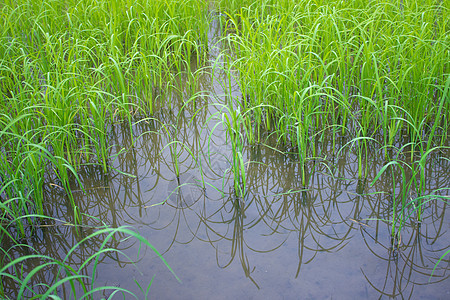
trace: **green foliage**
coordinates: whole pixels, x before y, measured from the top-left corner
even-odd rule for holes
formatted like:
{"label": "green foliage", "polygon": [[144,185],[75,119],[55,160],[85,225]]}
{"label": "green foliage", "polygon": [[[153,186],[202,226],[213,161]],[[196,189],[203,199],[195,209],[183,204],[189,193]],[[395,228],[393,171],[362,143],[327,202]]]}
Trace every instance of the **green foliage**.
{"label": "green foliage", "polygon": [[[111,142],[108,138],[108,128],[115,122],[128,122],[131,132],[136,116],[147,116],[153,114],[155,103],[163,107],[165,99],[169,99],[176,85],[177,72],[181,75],[184,66],[189,66],[194,57],[199,64],[205,57],[209,22],[207,2],[190,0],[159,1],[46,1],[23,0],[1,4],[0,39],[0,140],[2,147],[0,151],[0,172],[6,198],[2,203],[2,212],[15,217],[21,214],[42,214],[43,196],[44,175],[54,171],[59,182],[51,182],[65,189],[70,200],[69,172],[74,176],[82,163],[97,163],[102,166],[104,172],[108,172]],[[72,200],[73,211],[78,211]]]}
{"label": "green foliage", "polygon": [[[450,62],[448,29],[450,16],[450,9],[441,1],[423,1],[419,4],[398,4],[391,1],[371,1],[364,6],[358,1],[260,1],[220,1],[220,6],[225,15],[227,34],[224,38],[232,50],[228,55],[238,73],[237,80],[248,108],[264,104],[278,108],[255,112],[255,121],[264,123],[267,130],[275,129],[285,143],[298,147],[301,153],[305,151],[304,139],[327,128],[333,128],[333,137],[338,134],[337,127],[343,135],[350,130],[363,140],[382,134],[384,146],[394,146],[403,129],[407,130],[415,148],[425,140],[428,144],[427,148],[442,145],[442,140],[446,139],[446,129],[441,136],[436,136],[436,128],[447,126],[449,116],[448,83]],[[311,146],[308,155],[313,155],[315,149]],[[283,120],[273,125],[271,120]]]}
{"label": "green foliage", "polygon": [[[129,295],[136,299],[142,299],[142,297],[136,295],[124,288],[113,286],[96,286],[95,281],[97,270],[102,257],[111,252],[121,255],[133,265],[135,261],[118,249],[107,247],[111,240],[121,238],[122,240],[132,238],[139,242],[140,247],[149,247],[162,261],[174,276],[180,281],[169,265],[159,252],[143,237],[138,233],[126,227],[120,227],[118,228],[106,228],[98,230],[83,239],[70,249],[63,260],[59,260],[55,258],[37,253],[14,258],[10,257],[8,250],[2,249],[2,255],[5,259],[0,270],[0,282],[4,282],[5,279],[12,280],[17,287],[16,293],[13,295],[17,299],[22,299],[26,298],[33,299],[61,299],[57,292],[58,289],[68,287],[66,299],[98,299],[102,292],[108,290],[114,295],[120,293],[124,296]],[[100,239],[103,241],[95,253],[86,258],[78,269],[74,269],[71,264],[72,256],[82,244],[94,239]],[[26,262],[33,260],[39,260],[40,264],[29,271],[25,272],[21,266]],[[40,282],[41,277],[42,272],[48,272],[50,269],[55,275],[51,282]],[[145,293],[140,285],[136,282],[146,298],[148,297],[148,292],[151,282],[150,280]],[[5,297],[3,286],[4,285],[0,284],[0,296]],[[14,247],[20,246],[29,248],[30,246],[18,244]],[[28,252],[32,253],[37,251],[31,248]],[[135,259],[139,259],[139,255]]]}

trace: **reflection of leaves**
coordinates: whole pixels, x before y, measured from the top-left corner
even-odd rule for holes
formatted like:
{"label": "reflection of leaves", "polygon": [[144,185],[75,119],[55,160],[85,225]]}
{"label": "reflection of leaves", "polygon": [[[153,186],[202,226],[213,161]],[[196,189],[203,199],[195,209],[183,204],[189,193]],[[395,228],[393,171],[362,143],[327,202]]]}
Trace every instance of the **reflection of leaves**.
{"label": "reflection of leaves", "polygon": [[231,256],[230,260],[227,264],[223,266],[225,268],[230,265],[233,261],[237,253],[239,253],[239,259],[245,275],[253,282],[258,289],[260,289],[259,285],[256,282],[252,277],[251,274],[254,270],[250,271],[250,264],[247,256],[245,252],[245,246],[248,246],[245,242],[244,235],[244,221],[245,207],[241,211],[241,206],[239,202],[239,198],[230,200],[235,202],[235,205],[233,205],[235,208],[233,218],[230,222],[234,223],[233,228],[233,232],[231,248]]}
{"label": "reflection of leaves", "polygon": [[171,206],[175,208],[182,208],[189,207],[195,204],[201,198],[205,191],[199,184],[201,181],[194,175],[190,173],[184,173],[179,176],[168,184],[168,197],[166,203]]}
{"label": "reflection of leaves", "polygon": [[[402,296],[402,298],[411,298],[415,285],[421,285],[431,281],[433,270],[428,261],[438,261],[435,249],[427,251],[426,247],[433,247],[428,243],[423,243],[422,238],[427,239],[432,238],[431,232],[427,232],[427,236],[423,236],[420,231],[420,226],[410,230],[405,228],[401,234],[401,243],[390,240],[390,231],[389,227],[380,235],[379,228],[379,223],[384,224],[383,220],[371,220],[378,223],[370,227],[360,227],[364,238],[364,242],[373,256],[379,259],[382,263],[377,262],[377,266],[386,266],[386,276],[380,276],[385,279],[380,285],[379,281],[380,277],[378,273],[372,279],[361,267],[361,272],[369,284],[375,290],[381,295],[385,295],[391,297]],[[438,278],[434,277],[433,283],[442,282],[448,279],[449,275]],[[435,235],[442,235],[439,228]],[[382,236],[386,241],[386,245],[382,244]]]}

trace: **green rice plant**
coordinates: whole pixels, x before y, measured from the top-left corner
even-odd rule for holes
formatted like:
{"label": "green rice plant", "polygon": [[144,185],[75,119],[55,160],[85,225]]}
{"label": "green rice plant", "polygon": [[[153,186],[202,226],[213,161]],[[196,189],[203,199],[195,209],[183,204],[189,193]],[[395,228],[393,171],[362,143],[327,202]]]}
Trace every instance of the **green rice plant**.
{"label": "green rice plant", "polygon": [[[2,189],[0,190],[3,196],[0,205],[0,222],[4,223],[4,220],[16,220],[14,224],[17,230],[19,237],[25,236],[25,226],[32,223],[32,219],[24,220],[18,220],[14,218],[18,215],[28,211],[28,206],[34,203],[28,203],[28,195],[13,197],[11,197],[11,190],[16,189],[21,187],[17,180],[13,180],[7,181],[6,179],[2,179]],[[3,232],[0,235],[1,236],[5,233]],[[1,227],[3,231],[3,224]],[[9,235],[9,233],[6,234]]]}
{"label": "green rice plant", "polygon": [[[6,212],[8,216],[16,219],[23,215],[27,215],[35,213],[42,213],[44,201],[43,194],[44,172],[48,171],[48,165],[52,166],[56,175],[58,176],[73,208],[74,222],[78,224],[81,223],[80,215],[71,193],[71,189],[69,183],[69,172],[73,174],[79,182],[79,179],[74,168],[63,158],[54,156],[45,149],[42,145],[36,144],[24,144],[29,150],[23,151],[18,155],[15,155],[12,161],[8,158],[7,162],[10,167],[5,167],[4,163],[1,166],[2,171],[5,171],[3,180],[5,184],[5,191],[6,199],[1,203],[2,212]],[[23,226],[17,223],[19,229],[20,235],[24,235]],[[28,222],[29,226],[33,224],[33,219],[22,219]]]}
{"label": "green rice plant", "polygon": [[412,164],[412,168],[413,174],[411,179],[413,182],[418,195],[417,214],[417,216],[420,223],[422,220],[422,206],[420,201],[422,197],[426,197],[425,192],[425,187],[427,179],[425,173],[426,168],[426,164],[428,157],[431,153],[446,149],[449,147],[434,147],[421,154],[420,159]]}
{"label": "green rice plant", "polygon": [[[402,208],[406,206],[407,202],[408,192],[412,186],[412,182],[406,180],[405,169],[404,170],[405,163],[401,161],[391,161],[386,164],[383,167],[378,173],[374,180],[371,182],[371,187],[389,167],[393,168],[395,165],[401,172],[401,176],[402,180],[401,185],[400,200],[400,214],[398,215],[397,211],[398,209],[397,196],[395,192],[396,184],[395,180],[395,176],[392,176],[393,183],[392,185],[394,190],[391,194],[392,200],[392,209],[391,234],[392,238],[397,238],[400,233],[401,226],[403,225],[406,220],[405,213]],[[399,227],[397,231],[397,224],[399,224],[400,229]]]}
{"label": "green rice plant", "polygon": [[373,138],[363,136],[359,131],[356,137],[351,140],[341,147],[336,155],[339,156],[343,153],[342,152],[348,149],[356,148],[356,155],[358,159],[358,173],[357,177],[360,181],[363,178],[367,178],[368,159],[369,149],[369,141],[375,144],[379,144],[377,140]]}
{"label": "green rice plant", "polygon": [[401,213],[405,215],[406,220],[411,218],[414,213],[419,224],[421,221],[422,211],[424,206],[428,203],[432,201],[440,201],[446,204],[449,204],[448,199],[449,198],[445,196],[435,195],[430,194],[432,195],[419,196],[414,198],[414,199],[411,197],[409,202],[401,209]]}
{"label": "green rice plant", "polygon": [[433,268],[432,273],[430,275],[429,282],[430,282],[433,275],[438,265],[446,256],[450,254],[450,249],[446,251],[439,259],[436,263],[434,267]]}
{"label": "green rice plant", "polygon": [[[440,201],[446,204],[449,204],[448,197],[444,196],[436,195],[427,195],[411,198],[407,202],[403,204],[399,212],[400,218],[391,220],[393,226],[398,227],[396,234],[391,236],[399,243],[394,246],[400,246],[399,244],[401,240],[400,236],[402,228],[405,226],[407,221],[411,219],[414,214],[416,216],[415,220],[420,226],[423,207],[427,204],[433,201]],[[438,261],[433,269],[433,271],[430,276],[432,276],[437,265],[446,254],[444,254]]]}
{"label": "green rice plant", "polygon": [[[120,227],[118,228],[105,228],[97,230],[80,241],[70,249],[63,260],[59,260],[39,253],[14,258],[10,256],[9,251],[15,249],[0,249],[4,258],[2,264],[0,271],[1,282],[7,279],[13,282],[18,287],[14,295],[6,295],[2,284],[0,284],[0,296],[8,298],[13,297],[19,299],[28,298],[35,299],[39,298],[44,299],[50,298],[55,299],[61,299],[57,291],[63,289],[65,290],[64,294],[71,299],[96,299],[103,291],[111,291],[110,298],[117,294],[128,295],[136,299],[141,298],[125,288],[114,286],[99,286],[95,283],[97,270],[100,262],[103,256],[109,253],[116,253],[122,255],[134,265],[134,261],[122,251],[108,246],[111,240],[119,238],[123,241],[132,238],[139,242],[139,252],[136,259],[139,259],[139,253],[143,247],[149,247],[162,261],[179,282],[182,282],[177,276],[163,257],[152,244],[138,233],[126,227]],[[72,256],[83,243],[101,238],[102,243],[94,253],[85,259],[77,270],[69,264]],[[52,269],[55,275],[50,282],[39,282],[39,274]],[[23,264],[32,260],[39,260],[41,264],[26,272],[23,269]],[[145,292],[136,280],[136,284],[143,293],[146,299],[149,295],[149,289],[152,283],[153,278],[148,284]],[[28,247],[31,253],[36,251],[29,246],[17,243],[16,247]]]}
{"label": "green rice plant", "polygon": [[[9,216],[16,217],[23,213],[34,212],[42,212],[43,198],[42,190],[43,180],[43,172],[45,169],[45,164],[42,159],[40,150],[33,149],[33,144],[29,143],[20,138],[16,132],[20,131],[20,125],[21,121],[30,116],[25,114],[17,119],[12,119],[8,116],[4,115],[0,116],[0,122],[2,129],[0,132],[0,139],[3,143],[2,151],[0,151],[0,159],[1,178],[3,186],[2,193],[6,198],[2,204],[2,212],[6,211]],[[29,198],[35,198],[35,206],[29,200]],[[21,233],[23,233],[22,225],[18,223]]]}
{"label": "green rice plant", "polygon": [[[433,144],[433,139],[436,133],[437,128],[443,124],[448,123],[448,119],[445,119],[446,115],[442,112],[449,110],[450,106],[450,75],[447,75],[447,80],[446,78],[444,89],[442,92],[442,96],[439,102],[435,116],[434,122],[429,135],[426,148],[426,153],[430,150]],[[440,145],[442,147],[442,140]],[[446,131],[446,129],[443,130]],[[434,143],[439,144],[440,143]]]}
{"label": "green rice plant", "polygon": [[[380,143],[373,137],[375,133],[372,133],[371,129],[375,119],[376,121],[381,113],[379,110],[371,109],[376,106],[376,103],[370,99],[366,99],[365,97],[357,97],[357,100],[361,98],[361,102],[366,102],[365,107],[356,112],[349,113],[350,115],[349,119],[355,131],[346,130],[347,134],[351,134],[355,137],[340,148],[338,151],[338,157],[347,147],[356,148],[356,155],[358,158],[358,179],[366,178],[367,174],[368,161],[367,160],[369,152],[369,142],[376,144]],[[334,142],[333,147],[334,149]]]}
{"label": "green rice plant", "polygon": [[[392,121],[400,122],[408,125],[410,132],[410,137],[411,141],[408,145],[410,148],[411,169],[414,175],[412,177],[416,189],[420,196],[424,194],[425,182],[426,182],[425,173],[425,164],[429,154],[437,150],[445,148],[437,143],[433,143],[434,132],[441,121],[437,121],[430,130],[425,119],[421,120],[420,124],[415,124],[417,121],[407,112],[401,108],[397,108],[406,117],[392,117]],[[428,137],[422,133],[428,130],[432,132]],[[432,146],[438,144],[438,146],[431,148]],[[443,98],[442,102],[444,102],[446,98]],[[423,140],[427,138],[429,139],[427,141]],[[442,105],[440,105],[440,109],[442,109]]]}
{"label": "green rice plant", "polygon": [[178,179],[180,175],[179,163],[179,159],[180,153],[178,149],[179,144],[183,145],[180,141],[176,140],[177,132],[178,134],[178,130],[177,124],[163,124],[162,127],[167,135],[168,139],[168,142],[167,142],[165,147],[161,149],[161,152],[166,148],[168,147],[170,151],[170,156],[171,156],[175,174]]}
{"label": "green rice plant", "polygon": [[[217,107],[218,111],[210,116],[206,121],[207,125],[212,120],[217,120],[217,123],[213,127],[209,135],[209,139],[211,139],[212,134],[218,125],[222,124],[224,130],[226,134],[226,139],[230,144],[232,153],[230,161],[233,178],[234,193],[239,197],[243,198],[246,193],[245,164],[243,156],[244,142],[244,136],[242,132],[245,126],[250,124],[246,120],[246,113],[241,112],[241,108],[234,104],[235,100],[232,95],[233,83],[233,76],[231,71],[232,67],[230,64],[229,57],[225,56],[219,56],[215,61],[212,67],[212,75],[213,79],[221,71],[225,70],[225,80],[221,82],[222,88],[225,92],[225,100],[226,104],[218,103],[210,104]],[[208,142],[208,154],[211,142],[210,140]],[[219,60],[225,57],[225,63]],[[246,128],[247,133],[251,128]]]}
{"label": "green rice plant", "polygon": [[106,135],[107,126],[106,117],[106,112],[108,109],[108,104],[102,103],[98,108],[92,100],[91,100],[89,104],[89,108],[91,115],[90,119],[92,125],[88,127],[91,131],[90,137],[94,142],[93,144],[96,149],[96,153],[103,168],[103,172],[107,172],[107,165],[108,153]]}
{"label": "green rice plant", "polygon": [[250,128],[248,126],[247,118],[252,114],[252,110],[243,113],[239,107],[235,108],[229,104],[225,104],[215,103],[214,106],[218,107],[218,111],[210,116],[206,121],[207,124],[215,119],[217,122],[212,128],[208,139],[208,153],[210,157],[210,146],[212,142],[211,139],[216,128],[221,124],[226,134],[226,140],[229,144],[231,148],[231,159],[226,158],[230,164],[230,170],[233,175],[233,186],[235,195],[240,199],[243,199],[247,193],[246,172],[246,165],[252,162],[245,162],[244,157],[244,151],[246,140],[245,132],[249,132]]}
{"label": "green rice plant", "polygon": [[[391,232],[392,238],[399,238],[400,232],[406,221],[410,219],[411,215],[414,213],[419,224],[422,222],[422,211],[424,204],[432,200],[437,200],[446,202],[447,198],[437,195],[424,195],[424,185],[426,180],[425,175],[425,162],[430,153],[439,149],[440,148],[433,148],[423,154],[419,161],[410,164],[397,158],[385,164],[372,181],[371,186],[390,168],[393,170],[395,166],[401,173],[400,192],[400,203],[397,202],[397,196],[395,190],[397,186],[394,175],[392,175],[393,184],[392,182],[393,191],[391,192],[392,202],[392,211]],[[413,189],[419,195],[413,199],[411,196]],[[407,176],[408,171],[411,175]],[[403,146],[407,147],[408,145]]]}
{"label": "green rice plant", "polygon": [[[301,177],[301,181],[303,186],[307,186],[306,173],[305,174],[306,163],[310,157],[315,157],[315,138],[317,134],[313,132],[315,128],[313,122],[314,114],[316,114],[319,107],[313,108],[313,110],[304,112],[304,102],[300,100],[298,112],[293,117],[292,115],[292,120],[285,121],[288,124],[292,124],[292,129],[291,134],[293,138],[293,144],[297,149],[298,160],[300,167]],[[284,121],[284,117],[280,118],[280,122]],[[304,101],[308,101],[307,97]]]}
{"label": "green rice plant", "polygon": [[[0,156],[2,159],[0,162],[0,167],[2,175],[1,179],[5,187],[2,193],[6,198],[2,204],[1,212],[6,212],[7,216],[17,220],[21,215],[42,214],[45,201],[43,191],[44,179],[46,174],[54,173],[59,179],[68,196],[74,211],[74,217],[75,223],[80,223],[81,220],[72,196],[69,181],[69,172],[80,182],[75,169],[66,159],[51,152],[47,147],[46,140],[41,140],[40,135],[46,130],[40,127],[33,130],[26,127],[27,123],[27,119],[32,120],[32,114],[22,113],[20,116],[14,119],[6,115],[0,115],[0,123],[3,129],[0,132],[0,139],[4,142]],[[19,235],[23,235],[24,233],[22,224],[17,223]],[[31,226],[33,219],[20,219],[27,222]]]}
{"label": "green rice plant", "polygon": [[232,154],[232,167],[231,165],[234,181],[234,189],[236,193],[239,197],[243,197],[246,193],[246,177],[245,166],[243,156],[243,149],[244,145],[243,141],[243,137],[240,132],[240,128],[243,121],[243,116],[241,115],[239,110],[231,110],[227,112],[231,114],[229,115],[225,112],[221,114],[222,124],[227,133],[227,138],[229,138],[231,144]]}

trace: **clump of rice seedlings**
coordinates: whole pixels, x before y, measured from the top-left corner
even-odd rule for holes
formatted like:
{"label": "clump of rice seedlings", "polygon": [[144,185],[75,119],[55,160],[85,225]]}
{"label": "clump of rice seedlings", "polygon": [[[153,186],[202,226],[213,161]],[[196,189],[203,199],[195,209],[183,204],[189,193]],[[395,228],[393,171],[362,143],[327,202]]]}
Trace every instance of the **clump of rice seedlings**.
{"label": "clump of rice seedlings", "polygon": [[229,139],[231,145],[232,155],[231,164],[232,172],[234,176],[234,190],[236,194],[240,197],[244,197],[246,193],[246,176],[244,159],[243,157],[244,141],[243,137],[241,133],[241,128],[243,121],[243,116],[238,108],[234,110],[230,110],[227,112],[222,112],[221,117],[221,121],[223,126],[227,133],[227,139]]}
{"label": "clump of rice seedlings", "polygon": [[43,207],[45,202],[43,191],[45,174],[54,173],[68,196],[74,211],[74,222],[79,224],[81,220],[75,204],[73,200],[69,183],[69,174],[72,174],[79,181],[76,171],[67,160],[66,158],[53,154],[48,150],[44,141],[38,142],[38,136],[42,128],[21,135],[23,128],[24,119],[29,118],[31,115],[24,114],[20,117],[12,120],[9,116],[4,115],[0,116],[0,123],[4,129],[0,131],[0,140],[3,140],[4,146],[0,152],[1,162],[0,160],[1,179],[3,186],[0,194],[2,219],[13,219],[18,227],[18,234],[23,237],[24,233],[22,221],[32,226],[34,218],[21,218],[22,215],[26,215],[43,214]]}
{"label": "clump of rice seedlings", "polygon": [[[79,241],[76,245],[71,248],[63,259],[58,259],[37,253],[30,245],[18,244],[10,249],[1,249],[3,259],[0,271],[0,297],[22,299],[26,298],[37,299],[51,299],[60,299],[62,293],[65,299],[96,299],[106,291],[111,293],[110,297],[121,293],[123,297],[130,296],[136,299],[141,297],[126,289],[119,286],[97,286],[95,282],[97,269],[103,257],[109,253],[115,253],[121,255],[133,265],[133,260],[120,250],[109,246],[111,241],[118,238],[125,239],[132,238],[139,242],[141,248],[148,247],[158,256],[179,282],[180,280],[163,257],[154,246],[138,233],[126,227],[108,228],[100,229]],[[81,263],[78,268],[74,268],[70,262],[76,254],[78,249],[83,243],[99,239],[103,241],[98,249]],[[11,255],[15,247],[26,247],[30,254],[16,258]],[[144,288],[136,281],[138,288],[142,291],[143,297],[147,298],[153,278]],[[41,263],[28,271],[22,267],[27,261],[37,261]],[[48,276],[42,276],[42,272],[51,271],[54,277],[49,280]],[[5,285],[8,280],[8,291],[5,291]]]}
{"label": "clump of rice seedlings", "polygon": [[[402,179],[404,186],[400,202],[407,203],[407,191],[414,187],[422,197],[425,180],[424,164],[430,150],[444,145],[448,135],[450,70],[449,41],[448,28],[450,17],[450,10],[440,1],[397,3],[381,0],[364,4],[360,1],[277,1],[261,0],[252,2],[224,0],[219,2],[219,8],[225,17],[223,42],[229,44],[229,51],[224,52],[225,60],[233,68],[225,71],[234,74],[243,97],[242,114],[252,109],[252,121],[277,135],[282,143],[296,148],[302,169],[307,160],[317,156],[314,141],[316,134],[330,130],[333,136],[333,150],[339,155],[350,148],[358,155],[358,179],[366,178],[370,163],[367,159],[369,150],[382,150],[386,160],[396,161],[387,164],[388,168],[395,166],[413,174],[412,181],[406,178]],[[341,149],[334,149],[334,142],[337,137],[349,135],[354,138]],[[392,156],[392,149],[400,149],[403,156],[411,151],[411,160],[409,164]],[[405,131],[409,137],[408,148],[399,143]],[[306,184],[305,175],[302,171],[302,184]],[[401,223],[405,218],[395,216]],[[417,214],[422,214],[419,204]],[[255,140],[259,140],[257,130]]]}
{"label": "clump of rice seedlings", "polygon": [[[243,153],[245,140],[242,132],[245,125],[245,116],[239,109],[235,109],[229,105],[216,103],[216,104],[220,109],[220,110],[207,119],[207,124],[213,120],[219,121],[214,126],[210,134],[211,139],[212,134],[218,125],[222,125],[226,133],[226,139],[231,148],[231,157],[229,160],[231,166],[230,169],[233,175],[233,183],[234,191],[237,197],[243,197],[246,193],[246,171]],[[211,144],[210,140],[207,144]]]}

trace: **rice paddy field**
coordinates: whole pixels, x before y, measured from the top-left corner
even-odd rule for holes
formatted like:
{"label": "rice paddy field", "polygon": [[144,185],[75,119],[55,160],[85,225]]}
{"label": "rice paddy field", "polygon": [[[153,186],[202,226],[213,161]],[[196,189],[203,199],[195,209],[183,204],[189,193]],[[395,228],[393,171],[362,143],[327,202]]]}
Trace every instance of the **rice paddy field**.
{"label": "rice paddy field", "polygon": [[297,1],[291,0],[146,0],[2,0],[0,10],[0,299],[231,299],[235,298],[284,299],[449,299],[450,217],[448,206],[450,199],[449,121],[450,93],[450,2],[442,0]]}

